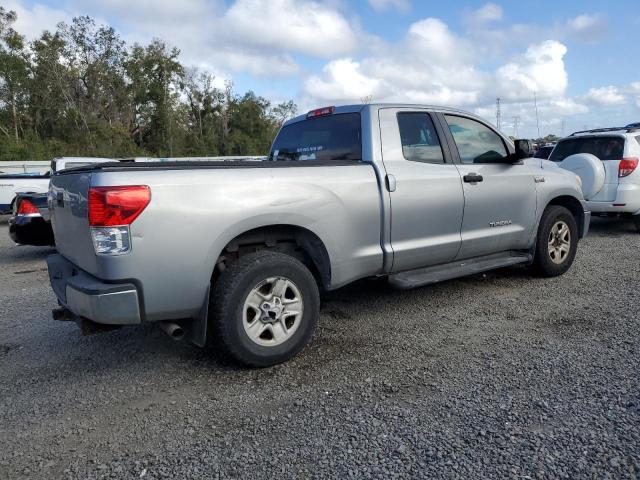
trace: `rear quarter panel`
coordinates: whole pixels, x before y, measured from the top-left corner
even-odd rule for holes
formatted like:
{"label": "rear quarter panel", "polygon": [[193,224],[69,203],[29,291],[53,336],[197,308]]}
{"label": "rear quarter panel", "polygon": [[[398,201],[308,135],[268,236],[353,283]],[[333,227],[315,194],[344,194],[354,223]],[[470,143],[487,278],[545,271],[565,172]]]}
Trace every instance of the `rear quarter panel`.
{"label": "rear quarter panel", "polygon": [[293,225],[305,228],[316,234],[324,243],[331,261],[331,286],[336,287],[361,277],[381,272],[383,260],[380,244],[380,207],[378,183],[372,165],[363,163],[350,166],[336,166],[236,169],[200,169],[163,171],[95,172],[91,181],[92,186],[128,185],[150,185],[152,194],[151,203],[131,226],[132,250],[129,254],[118,257],[95,256],[95,270],[89,272],[105,280],[135,280],[142,288],[146,321],[194,316],[203,304],[216,260],[229,241],[246,231],[268,225]]}

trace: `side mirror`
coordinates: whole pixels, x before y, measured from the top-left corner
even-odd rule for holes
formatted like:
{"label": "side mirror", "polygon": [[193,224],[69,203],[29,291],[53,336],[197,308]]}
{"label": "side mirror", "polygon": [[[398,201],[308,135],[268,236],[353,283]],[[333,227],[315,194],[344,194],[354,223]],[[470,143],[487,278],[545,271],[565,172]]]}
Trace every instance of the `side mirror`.
{"label": "side mirror", "polygon": [[516,139],[514,143],[515,145],[515,159],[520,160],[532,157],[534,154],[533,146],[532,142],[528,139]]}

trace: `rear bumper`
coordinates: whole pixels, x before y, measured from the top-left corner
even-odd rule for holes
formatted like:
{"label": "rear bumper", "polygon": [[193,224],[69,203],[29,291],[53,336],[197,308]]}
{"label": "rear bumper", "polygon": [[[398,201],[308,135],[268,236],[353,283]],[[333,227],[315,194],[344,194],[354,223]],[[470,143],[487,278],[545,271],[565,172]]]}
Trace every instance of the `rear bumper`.
{"label": "rear bumper", "polygon": [[75,315],[86,318],[100,324],[115,325],[128,325],[141,323],[138,291],[135,285],[131,283],[106,283],[81,270],[61,255],[55,254],[47,257],[47,263],[51,285],[60,303]]}
{"label": "rear bumper", "polygon": [[617,190],[616,199],[610,202],[590,201],[585,202],[587,206],[593,213],[629,213],[633,214],[640,213],[640,185],[632,183],[619,183]]}

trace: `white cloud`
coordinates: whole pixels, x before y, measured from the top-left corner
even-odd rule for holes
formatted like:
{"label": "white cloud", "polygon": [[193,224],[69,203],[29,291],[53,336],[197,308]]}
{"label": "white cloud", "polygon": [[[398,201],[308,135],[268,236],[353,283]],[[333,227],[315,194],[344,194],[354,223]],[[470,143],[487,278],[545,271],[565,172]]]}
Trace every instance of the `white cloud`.
{"label": "white cloud", "polygon": [[[549,101],[545,106],[543,103],[543,112],[558,116],[571,116],[589,113],[589,107],[574,99],[568,98],[560,98]],[[546,112],[545,112],[544,108],[546,108]]]}
{"label": "white cloud", "polygon": [[17,16],[17,20],[14,27],[18,32],[26,36],[27,40],[32,40],[36,38],[45,30],[55,30],[56,25],[60,22],[67,22],[71,20],[72,15],[65,11],[57,9],[41,4],[34,4],[31,8],[24,6],[23,2],[16,0],[5,0],[3,5],[5,9],[16,12]]}
{"label": "white cloud", "polygon": [[340,102],[359,102],[362,96],[373,95],[374,101],[396,101],[466,105],[477,103],[485,84],[484,75],[477,71],[472,62],[471,45],[451,32],[445,23],[437,19],[429,18],[412,24],[404,38],[397,44],[388,44],[376,50],[375,54],[356,61],[346,58],[329,62],[320,74],[311,75],[304,84],[304,98]]}
{"label": "white cloud", "polygon": [[307,92],[312,92],[314,98],[322,100],[330,100],[351,101],[358,99],[362,96],[371,95],[377,96],[383,93],[383,89],[380,80],[371,78],[362,73],[361,66],[358,62],[347,58],[332,61],[323,68],[323,77],[313,76],[308,79],[306,85]]}
{"label": "white cloud", "polygon": [[531,45],[523,56],[499,68],[496,75],[499,87],[498,93],[506,99],[515,101],[531,97],[534,91],[541,98],[557,97],[563,95],[568,83],[568,77],[565,68],[563,58],[567,51],[566,46],[554,40],[548,40],[539,44]]}
{"label": "white cloud", "polygon": [[263,1],[257,0],[237,0],[226,12],[219,27],[223,30],[228,38],[239,38],[241,42],[260,48],[273,49],[281,51],[295,51],[315,56],[328,57],[353,52],[357,46],[357,38],[347,21],[338,11],[312,1],[276,0]]}
{"label": "white cloud", "polygon": [[472,25],[477,25],[477,26],[502,20],[503,16],[503,11],[502,7],[494,3],[486,3],[481,7],[466,14],[465,20]]}
{"label": "white cloud", "polygon": [[600,105],[618,105],[626,102],[626,98],[619,89],[617,86],[606,86],[604,87],[591,88],[585,96],[588,101]]}
{"label": "white cloud", "polygon": [[[161,2],[153,0],[103,0],[88,7],[84,4],[84,13],[98,14],[108,18],[117,18],[119,26],[125,31],[123,37],[129,42],[146,42],[158,37],[181,50],[181,58],[184,63],[210,68],[218,75],[229,77],[235,72],[246,72],[258,76],[284,76],[299,73],[299,68],[292,55],[297,53],[324,58],[351,53],[358,48],[358,36],[338,8],[333,8],[328,4],[310,0],[237,0],[227,5],[221,0],[186,0],[178,2]],[[70,0],[79,4],[84,3],[79,0]]]}
{"label": "white cloud", "polygon": [[411,10],[411,4],[409,0],[368,0],[369,5],[375,10],[379,12],[384,11],[392,10],[394,9],[399,11],[405,13]]}
{"label": "white cloud", "polygon": [[582,14],[567,21],[566,25],[566,29],[569,34],[580,40],[591,43],[599,41],[607,34],[608,24],[606,17],[600,14]]}

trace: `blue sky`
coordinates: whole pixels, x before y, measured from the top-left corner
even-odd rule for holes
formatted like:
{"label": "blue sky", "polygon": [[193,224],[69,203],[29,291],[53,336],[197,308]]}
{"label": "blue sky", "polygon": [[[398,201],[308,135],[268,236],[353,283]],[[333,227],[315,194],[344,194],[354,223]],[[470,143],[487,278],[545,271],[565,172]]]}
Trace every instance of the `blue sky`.
{"label": "blue sky", "polygon": [[533,102],[534,91],[538,99],[541,133],[568,133],[572,130],[640,121],[640,70],[634,48],[640,28],[640,12],[637,0],[599,1],[520,1],[516,2],[385,0],[235,0],[231,1],[213,0],[103,0],[94,3],[75,0],[5,0],[5,6],[18,12],[17,29],[32,39],[44,29],[54,29],[56,23],[84,13],[115,27],[127,42],[146,42],[157,36],[180,48],[183,63],[214,73],[219,81],[232,80],[239,93],[250,89],[272,100],[294,99],[302,110],[325,104],[358,103],[370,95],[373,100],[444,104],[470,110],[495,120],[495,98],[501,97],[503,116],[502,129],[508,134],[516,134],[514,118],[518,117],[518,134],[530,136],[537,133]]}

